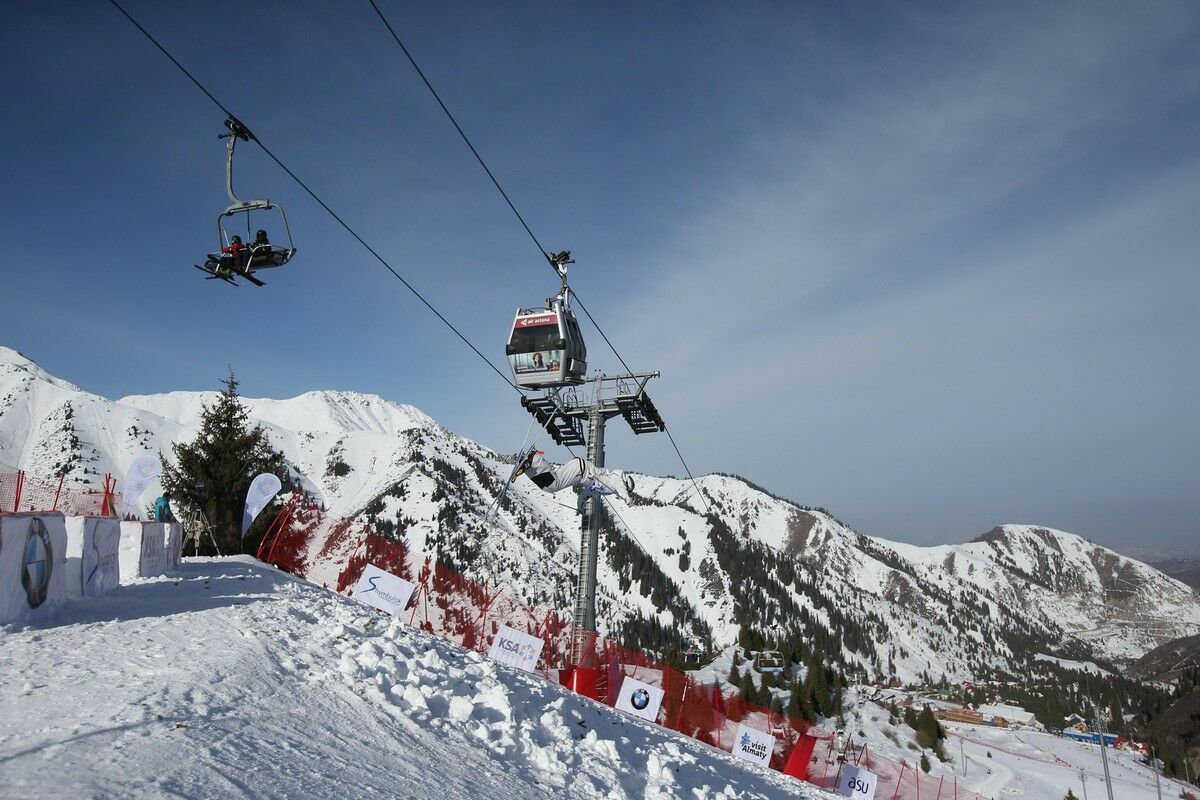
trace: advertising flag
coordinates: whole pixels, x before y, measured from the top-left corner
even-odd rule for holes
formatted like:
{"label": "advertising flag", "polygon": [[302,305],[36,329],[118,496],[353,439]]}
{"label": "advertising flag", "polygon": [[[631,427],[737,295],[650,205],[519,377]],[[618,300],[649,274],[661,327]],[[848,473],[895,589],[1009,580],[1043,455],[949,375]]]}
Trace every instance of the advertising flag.
{"label": "advertising flag", "polygon": [[614,707],[621,710],[652,722],[656,721],[659,709],[665,692],[660,688],[626,676],[621,683],[619,695]]}
{"label": "advertising flag", "polygon": [[254,478],[247,492],[242,519],[241,536],[245,537],[251,525],[260,512],[271,502],[282,487],[281,481],[276,475],[269,473],[262,473]]}
{"label": "advertising flag", "polygon": [[162,463],[157,457],[150,455],[141,455],[134,459],[127,473],[122,492],[122,504],[120,516],[123,520],[129,516],[140,517],[140,513],[136,508],[141,495],[150,483],[162,473]]}

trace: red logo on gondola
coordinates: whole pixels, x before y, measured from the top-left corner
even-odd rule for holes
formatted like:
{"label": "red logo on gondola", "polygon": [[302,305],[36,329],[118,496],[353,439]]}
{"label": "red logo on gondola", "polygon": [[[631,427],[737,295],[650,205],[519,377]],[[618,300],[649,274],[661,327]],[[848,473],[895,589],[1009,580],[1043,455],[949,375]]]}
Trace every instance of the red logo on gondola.
{"label": "red logo on gondola", "polygon": [[521,318],[518,319],[516,325],[520,327],[540,326],[553,324],[557,324],[557,315],[553,313],[539,315]]}

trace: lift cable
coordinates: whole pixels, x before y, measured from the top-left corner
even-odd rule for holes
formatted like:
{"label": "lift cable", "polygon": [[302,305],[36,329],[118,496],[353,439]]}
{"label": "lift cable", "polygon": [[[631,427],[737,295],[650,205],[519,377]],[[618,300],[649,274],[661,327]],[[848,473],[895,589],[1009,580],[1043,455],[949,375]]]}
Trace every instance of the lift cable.
{"label": "lift cable", "polygon": [[[557,272],[557,268],[551,256],[541,243],[491,170],[425,74],[375,0],[367,0],[393,39],[444,112],[451,123],[540,252]],[[632,370],[587,308],[576,291],[571,290],[575,300],[617,358],[627,373],[632,374]],[[709,506],[669,429],[663,427],[695,490],[706,510],[710,511]]]}
{"label": "lift cable", "polygon": [[[251,139],[256,142],[266,155],[294,181],[344,229],[436,316],[494,372],[507,384],[520,394],[525,394],[485,356],[462,332],[393,267],[388,261],[365,240],[311,188],[257,137],[251,134]],[[229,117],[235,120],[239,119],[207,88],[116,0],[109,1],[135,27],[206,96]]]}
{"label": "lift cable", "polygon": [[457,121],[384,14],[375,0],[369,0],[372,7],[392,37],[450,121],[516,217],[526,232],[550,265],[557,270],[549,252],[542,245],[471,141]]}

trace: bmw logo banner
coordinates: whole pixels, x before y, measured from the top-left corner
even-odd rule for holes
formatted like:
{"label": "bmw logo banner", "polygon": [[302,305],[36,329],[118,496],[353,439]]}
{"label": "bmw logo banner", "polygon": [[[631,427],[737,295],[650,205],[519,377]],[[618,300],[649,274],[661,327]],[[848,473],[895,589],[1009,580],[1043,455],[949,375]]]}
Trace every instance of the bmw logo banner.
{"label": "bmw logo banner", "polygon": [[397,617],[401,616],[408,605],[415,588],[414,584],[379,568],[369,563],[364,569],[363,573],[353,590],[351,597]]}
{"label": "bmw logo banner", "polygon": [[760,764],[764,766],[769,766],[769,762],[775,746],[775,738],[769,734],[740,724],[737,729],[733,743],[733,755],[745,760]]}
{"label": "bmw logo banner", "polygon": [[538,637],[525,633],[504,625],[499,630],[494,638],[488,654],[493,661],[511,666],[530,672],[535,671],[543,646],[543,640]]}
{"label": "bmw logo banner", "polygon": [[664,694],[663,690],[659,687],[651,685],[627,676],[622,680],[615,708],[652,722],[656,721]]}
{"label": "bmw logo banner", "polygon": [[858,800],[873,800],[876,790],[877,776],[864,768],[846,764],[842,771],[838,786],[838,794]]}
{"label": "bmw logo banner", "polygon": [[0,623],[41,621],[51,617],[66,600],[65,559],[67,537],[63,517],[59,515],[31,515],[16,514],[0,516]]}

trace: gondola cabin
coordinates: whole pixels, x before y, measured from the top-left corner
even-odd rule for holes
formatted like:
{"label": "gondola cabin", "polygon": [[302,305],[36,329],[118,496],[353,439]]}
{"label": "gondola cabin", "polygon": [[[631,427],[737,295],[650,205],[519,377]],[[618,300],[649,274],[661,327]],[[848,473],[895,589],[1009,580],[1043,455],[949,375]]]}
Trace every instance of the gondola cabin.
{"label": "gondola cabin", "polygon": [[586,371],[586,347],[577,320],[572,310],[555,301],[550,308],[524,309],[517,310],[506,348],[506,353],[515,383],[521,387],[537,389],[582,384]]}

